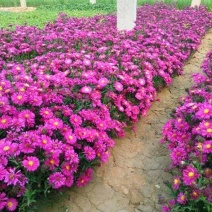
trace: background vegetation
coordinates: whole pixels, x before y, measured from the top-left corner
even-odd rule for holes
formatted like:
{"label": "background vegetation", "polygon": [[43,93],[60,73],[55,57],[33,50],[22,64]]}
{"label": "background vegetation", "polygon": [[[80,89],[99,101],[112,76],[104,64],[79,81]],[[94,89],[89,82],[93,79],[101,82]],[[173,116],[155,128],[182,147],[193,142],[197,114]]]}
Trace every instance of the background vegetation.
{"label": "background vegetation", "polygon": [[[93,5],[89,3],[89,0],[31,0],[27,0],[27,7],[37,7],[36,11],[31,12],[17,13],[6,12],[0,11],[0,28],[6,27],[10,24],[14,25],[23,25],[27,23],[29,25],[34,25],[40,28],[44,26],[45,23],[49,21],[51,22],[55,20],[59,12],[63,12],[69,15],[74,17],[93,16],[99,14],[104,14],[111,13],[116,11],[116,0],[97,0],[97,4]],[[165,3],[170,4],[174,4],[180,9],[191,4],[191,0],[165,0]],[[20,6],[20,0],[0,0],[0,7],[15,7]],[[210,10],[212,11],[212,0],[202,0],[202,4],[206,6]],[[139,6],[147,3],[152,4],[156,2],[156,0],[138,0],[138,4]]]}

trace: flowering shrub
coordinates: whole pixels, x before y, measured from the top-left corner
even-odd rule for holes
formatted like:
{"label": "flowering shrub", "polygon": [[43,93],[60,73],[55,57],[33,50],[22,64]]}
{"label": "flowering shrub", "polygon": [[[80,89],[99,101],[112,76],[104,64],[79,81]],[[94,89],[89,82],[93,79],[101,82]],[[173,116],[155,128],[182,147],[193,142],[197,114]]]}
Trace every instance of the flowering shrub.
{"label": "flowering shrub", "polygon": [[193,75],[194,85],[189,91],[187,96],[181,99],[182,103],[176,110],[172,119],[171,119],[164,125],[163,132],[164,137],[161,142],[168,141],[168,148],[170,152],[172,173],[174,176],[172,185],[169,185],[176,199],[169,201],[167,205],[164,205],[162,211],[166,212],[171,211],[203,211],[208,212],[212,211],[212,77],[212,51],[210,51],[203,63],[202,67],[207,76],[196,74]]}
{"label": "flowering shrub", "polygon": [[0,134],[1,138],[0,143],[0,210],[13,211],[18,207],[18,211],[26,211],[29,205],[31,209],[33,204],[40,195],[46,195],[54,189],[61,189],[75,184],[79,187],[84,186],[92,179],[93,167],[102,162],[107,162],[110,152],[110,148],[114,146],[113,136],[123,137],[126,123],[133,123],[137,121],[140,115],[144,116],[151,104],[156,98],[156,90],[171,83],[174,75],[181,74],[184,62],[200,43],[201,38],[212,25],[212,15],[204,8],[179,11],[174,8],[160,4],[152,6],[146,6],[138,10],[138,17],[137,26],[133,31],[119,33],[116,29],[116,16],[97,16],[93,18],[69,18],[62,13],[53,24],[47,24],[44,29],[39,30],[35,27],[19,26],[13,31],[6,29],[0,30]]}

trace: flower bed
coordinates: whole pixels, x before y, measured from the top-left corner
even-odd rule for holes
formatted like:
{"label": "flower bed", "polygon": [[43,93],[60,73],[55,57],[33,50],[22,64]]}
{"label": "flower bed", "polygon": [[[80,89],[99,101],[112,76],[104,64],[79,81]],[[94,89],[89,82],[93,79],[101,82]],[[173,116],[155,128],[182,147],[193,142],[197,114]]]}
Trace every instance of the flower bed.
{"label": "flower bed", "polygon": [[0,182],[1,186],[0,197],[0,210],[15,211],[19,202],[18,211],[24,211],[35,202],[40,195],[46,195],[53,190],[70,187],[74,184],[80,187],[86,185],[92,178],[93,167],[107,160],[110,154],[110,148],[114,146],[113,136],[123,137],[125,124],[137,122],[140,115],[144,116],[157,94],[156,90],[172,82],[172,77],[178,74],[182,74],[182,66],[193,50],[197,49],[201,38],[212,25],[212,15],[203,8],[178,11],[174,8],[160,4],[142,7],[138,11],[137,27],[133,31],[120,33],[116,31],[116,16],[97,16],[93,18],[69,18],[62,13],[53,24],[48,24],[40,31],[36,27],[18,26],[15,31],[4,29],[0,31],[0,123],[0,162]]}
{"label": "flower bed", "polygon": [[164,137],[161,142],[168,141],[168,148],[170,152],[170,156],[172,161],[171,167],[172,171],[170,172],[174,175],[172,184],[168,184],[176,198],[168,202],[168,204],[163,206],[163,212],[174,211],[203,211],[208,212],[212,211],[212,77],[212,51],[210,51],[203,63],[202,68],[206,75],[198,74],[193,74],[194,85],[188,92],[188,96],[181,98],[181,105],[176,110],[172,119],[171,119],[164,125],[163,132]]}

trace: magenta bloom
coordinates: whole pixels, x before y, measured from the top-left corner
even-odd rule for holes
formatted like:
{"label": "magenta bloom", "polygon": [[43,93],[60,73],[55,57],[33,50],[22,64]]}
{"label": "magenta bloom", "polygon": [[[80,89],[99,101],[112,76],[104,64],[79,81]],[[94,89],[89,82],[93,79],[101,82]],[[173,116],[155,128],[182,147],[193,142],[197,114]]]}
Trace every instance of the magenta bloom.
{"label": "magenta bloom", "polygon": [[208,103],[203,103],[200,107],[198,112],[196,113],[196,117],[200,119],[201,120],[208,119],[212,117],[212,105]]}
{"label": "magenta bloom", "polygon": [[180,147],[177,147],[176,149],[175,147],[170,155],[172,160],[175,165],[180,164],[180,162],[184,160],[186,156],[186,152],[184,148]]}
{"label": "magenta bloom", "polygon": [[195,181],[196,179],[200,177],[200,175],[197,171],[196,168],[195,168],[191,166],[187,166],[187,168],[183,170],[183,181],[185,185],[192,185]]}
{"label": "magenta bloom", "polygon": [[64,175],[60,172],[56,172],[52,174],[51,174],[48,179],[49,180],[49,184],[51,184],[53,188],[57,189],[60,188],[65,185],[66,179]]}
{"label": "magenta bloom", "polygon": [[81,92],[85,94],[88,94],[92,92],[92,88],[89,86],[85,86],[81,88]]}
{"label": "magenta bloom", "polygon": [[207,140],[209,141],[205,141],[202,146],[202,149],[203,153],[212,153],[212,140]]}
{"label": "magenta bloom", "polygon": [[6,177],[5,176],[7,173],[6,169],[1,165],[0,166],[0,180],[2,180]]}
{"label": "magenta bloom", "polygon": [[12,100],[15,104],[19,105],[23,105],[26,101],[27,99],[25,94],[21,93],[14,93],[11,98],[12,98]]}
{"label": "magenta bloom", "polygon": [[122,91],[123,89],[123,85],[121,83],[117,82],[115,82],[114,86],[117,91]]}
{"label": "magenta bloom", "polygon": [[30,127],[34,126],[35,120],[35,114],[29,110],[24,110],[19,113],[19,118],[23,119],[28,126]]}
{"label": "magenta bloom", "polygon": [[0,210],[1,210],[6,206],[8,198],[7,198],[5,193],[3,192],[4,193],[0,193]]}
{"label": "magenta bloom", "polygon": [[53,115],[52,111],[48,108],[42,108],[40,111],[40,115],[45,118],[48,119],[52,118],[53,116]]}
{"label": "magenta bloom", "polygon": [[8,185],[17,185],[24,186],[27,182],[27,178],[22,174],[20,170],[17,170],[17,172],[15,168],[8,168],[7,173],[6,172],[4,182]]}
{"label": "magenta bloom", "polygon": [[187,201],[187,198],[183,192],[181,192],[178,194],[177,201],[177,202],[183,205],[185,205]]}
{"label": "magenta bloom", "polygon": [[106,78],[102,78],[98,80],[98,84],[100,88],[102,88],[106,86],[109,82],[110,81]]}
{"label": "magenta bloom", "polygon": [[190,194],[190,195],[193,200],[197,200],[200,196],[200,191],[198,189],[194,189]]}
{"label": "magenta bloom", "polygon": [[179,187],[181,183],[180,177],[179,176],[175,176],[173,180],[173,185],[172,186],[174,190],[178,190]]}
{"label": "magenta bloom", "polygon": [[8,211],[15,211],[17,207],[18,203],[18,201],[14,198],[10,198],[7,200],[6,207]]}
{"label": "magenta bloom", "polygon": [[77,139],[75,135],[74,135],[70,130],[65,133],[66,142],[73,145],[74,144],[76,143]]}
{"label": "magenta bloom", "polygon": [[8,116],[4,116],[4,114],[0,119],[0,129],[5,129],[9,127],[11,123],[12,119]]}
{"label": "magenta bloom", "polygon": [[84,153],[87,160],[92,160],[96,157],[96,153],[93,148],[92,148],[88,146],[84,147]]}
{"label": "magenta bloom", "polygon": [[27,170],[28,171],[32,172],[37,170],[40,165],[40,162],[38,158],[33,156],[28,156],[27,159],[23,160],[22,164]]}
{"label": "magenta bloom", "polygon": [[82,123],[82,118],[78,115],[73,114],[73,115],[70,116],[70,122],[75,126],[80,126]]}

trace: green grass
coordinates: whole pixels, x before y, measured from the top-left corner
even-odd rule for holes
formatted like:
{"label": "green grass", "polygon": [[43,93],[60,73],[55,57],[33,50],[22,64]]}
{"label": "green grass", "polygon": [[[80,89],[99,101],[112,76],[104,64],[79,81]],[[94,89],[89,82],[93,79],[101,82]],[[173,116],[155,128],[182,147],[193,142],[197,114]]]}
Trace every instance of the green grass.
{"label": "green grass", "polygon": [[[46,22],[51,22],[55,20],[58,15],[58,11],[56,10],[42,9],[44,10],[36,10],[32,12],[17,13],[7,12],[0,12],[0,18],[1,16],[0,23],[0,28],[4,28],[11,24],[15,26],[16,25],[23,25],[27,22],[27,25],[36,26],[40,28],[44,26]],[[62,11],[70,16],[75,17],[93,16],[99,14],[104,14],[108,13],[105,11],[87,10],[83,11],[81,10],[64,10]]]}

